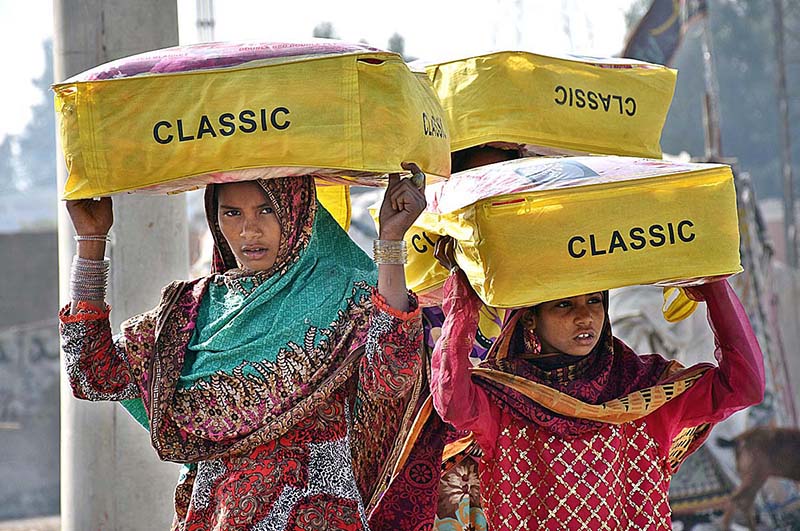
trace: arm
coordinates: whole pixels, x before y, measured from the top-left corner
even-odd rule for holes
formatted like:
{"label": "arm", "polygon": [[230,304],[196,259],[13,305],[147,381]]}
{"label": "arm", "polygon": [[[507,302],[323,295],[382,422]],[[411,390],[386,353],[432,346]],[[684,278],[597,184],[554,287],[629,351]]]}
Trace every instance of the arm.
{"label": "arm", "polygon": [[[125,356],[125,341],[121,338],[115,341],[112,337],[109,316],[110,309],[104,300],[105,286],[105,274],[79,272],[73,271],[71,282],[72,302],[60,312],[60,329],[68,378],[75,397],[90,400],[120,400],[136,398],[139,394]],[[104,260],[107,235],[113,222],[113,212],[111,198],[104,198],[98,201],[88,199],[67,202],[66,206],[77,235],[96,239],[78,241],[77,256],[96,265]],[[98,295],[90,298],[79,298],[82,293]]]}
{"label": "arm", "polygon": [[[101,238],[106,238],[113,223],[113,210],[111,198],[105,197],[97,201],[90,199],[67,201],[66,206],[76,233],[79,239],[77,247],[77,257],[95,263],[103,261],[105,256],[106,241]],[[72,301],[70,312],[73,316],[79,312],[79,306],[81,302],[88,303],[101,313],[106,307],[105,301],[98,298],[94,299],[76,299]],[[96,284],[97,275],[88,275],[89,284]],[[81,237],[98,238],[94,240],[80,240]],[[98,290],[89,290],[86,292],[95,292]]]}
{"label": "arm", "polygon": [[422,327],[421,312],[415,295],[406,292],[406,300],[407,312],[397,310],[389,304],[382,294],[374,292],[372,298],[373,311],[370,317],[364,356],[360,363],[359,394],[364,399],[372,399],[395,400],[405,395],[416,380],[421,368]]}
{"label": "arm", "polygon": [[[418,188],[412,179],[401,179],[397,173],[389,176],[389,182],[379,214],[379,223],[380,229],[379,242],[402,242],[407,231],[425,208],[426,202],[424,191],[424,179]],[[409,297],[406,284],[404,264],[400,261],[389,263],[380,260],[376,260],[378,264],[378,292],[391,307],[403,313],[410,311]],[[403,164],[404,168],[424,177],[415,163]]]}
{"label": "arm", "polygon": [[405,294],[410,312],[402,312],[391,307],[382,295],[375,290],[372,296],[372,311],[370,315],[365,348],[365,355],[361,358],[352,412],[352,430],[351,447],[356,478],[367,503],[372,496],[373,490],[386,470],[397,446],[403,442],[405,428],[411,420],[409,415],[422,386],[422,330],[421,313],[414,295]]}
{"label": "arm", "polygon": [[434,407],[443,419],[459,429],[473,431],[480,441],[495,441],[498,427],[495,420],[499,415],[498,407],[491,403],[487,394],[472,381],[470,371],[472,364],[469,359],[477,329],[481,302],[470,286],[463,272],[459,271],[450,275],[444,286],[443,299],[443,310],[445,314],[441,337],[437,343],[432,356],[431,389]]}
{"label": "arm", "polygon": [[67,374],[75,398],[97,401],[102,400],[124,400],[138,397],[139,393],[125,355],[125,342],[123,338],[113,340],[108,316],[110,309],[107,305],[102,311],[92,304],[80,301],[74,302],[61,310],[59,317],[61,322],[60,327]]}
{"label": "arm", "polygon": [[727,281],[723,280],[691,288],[690,297],[699,300],[706,300],[709,322],[715,337],[717,366],[708,370],[694,385],[678,397],[663,406],[648,418],[648,424],[661,434],[662,441],[670,442],[682,429],[702,424],[720,422],[735,412],[761,402],[764,396],[765,378],[763,356],[742,304]]}

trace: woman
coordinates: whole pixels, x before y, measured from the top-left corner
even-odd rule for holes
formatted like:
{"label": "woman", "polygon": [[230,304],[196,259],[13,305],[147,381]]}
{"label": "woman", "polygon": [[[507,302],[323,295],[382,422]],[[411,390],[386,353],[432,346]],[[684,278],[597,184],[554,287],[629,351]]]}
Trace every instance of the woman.
{"label": "woman", "polygon": [[161,459],[186,463],[176,491],[174,529],[322,529],[367,529],[367,513],[395,457],[394,441],[407,429],[408,405],[419,386],[421,325],[416,299],[405,288],[403,236],[425,206],[424,194],[408,180],[392,175],[380,213],[382,231],[374,246],[376,267],[317,202],[311,176],[207,186],[206,211],[215,243],[214,274],[191,282],[174,282],[165,288],[158,308],[124,322],[122,337],[112,340],[104,296],[108,262],[102,259],[112,219],[111,200],[67,202],[79,244],[72,274],[72,304],[60,313],[67,370],[75,397],[92,400],[121,400],[150,431],[152,444]]}
{"label": "woman", "polygon": [[682,461],[706,439],[711,425],[746,407],[762,401],[764,389],[763,357],[743,309],[728,283],[723,280],[689,289],[692,298],[705,300],[716,339],[719,366],[700,364],[687,369],[656,354],[639,356],[613,336],[607,313],[607,291],[546,302],[511,314],[484,362],[472,371],[469,359],[481,302],[453,260],[453,239],[443,237],[437,244],[436,257],[452,272],[444,287],[445,323],[432,359],[432,390],[434,406],[442,417],[458,429],[472,431],[481,449],[480,484],[483,507],[489,527],[495,531],[525,529],[672,529],[668,493],[670,478]]}

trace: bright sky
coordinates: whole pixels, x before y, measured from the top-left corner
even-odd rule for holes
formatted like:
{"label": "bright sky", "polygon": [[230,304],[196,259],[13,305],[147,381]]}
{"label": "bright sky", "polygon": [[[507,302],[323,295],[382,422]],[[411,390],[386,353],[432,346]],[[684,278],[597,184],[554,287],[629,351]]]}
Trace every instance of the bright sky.
{"label": "bright sky", "polygon": [[[625,35],[624,12],[633,0],[441,0],[395,0],[391,1],[313,0],[264,1],[260,0],[216,0],[214,7],[216,40],[292,41],[310,38],[315,25],[325,21],[331,22],[340,39],[352,41],[363,39],[376,47],[386,47],[389,37],[396,32],[405,37],[405,54],[424,59],[457,55],[502,48],[517,48],[543,52],[575,53],[599,56],[615,55],[621,49]],[[40,95],[31,82],[42,74],[44,67],[43,41],[53,35],[52,0],[0,0],[0,49],[5,50],[0,99],[0,143],[7,134],[19,134],[31,118],[30,107],[38,102]],[[196,29],[196,0],[178,0],[180,41],[184,44],[198,41]]]}

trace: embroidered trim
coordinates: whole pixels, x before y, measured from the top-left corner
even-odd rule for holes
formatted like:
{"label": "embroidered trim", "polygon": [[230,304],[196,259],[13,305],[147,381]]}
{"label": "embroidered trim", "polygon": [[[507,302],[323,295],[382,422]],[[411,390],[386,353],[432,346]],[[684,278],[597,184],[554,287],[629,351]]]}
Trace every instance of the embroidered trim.
{"label": "embroidered trim", "polygon": [[384,297],[379,293],[377,289],[373,289],[372,298],[372,302],[374,306],[378,311],[386,313],[395,318],[405,321],[415,318],[421,313],[421,309],[419,306],[418,298],[416,294],[410,290],[408,292],[409,304],[410,308],[408,312],[403,312],[390,306]]}
{"label": "embroidered trim", "polygon": [[107,319],[110,314],[111,307],[106,304],[105,309],[101,309],[94,305],[86,301],[78,301],[76,305],[77,311],[75,314],[70,314],[72,303],[69,303],[63,307],[59,313],[59,320],[64,324],[74,323],[91,320],[96,320]]}

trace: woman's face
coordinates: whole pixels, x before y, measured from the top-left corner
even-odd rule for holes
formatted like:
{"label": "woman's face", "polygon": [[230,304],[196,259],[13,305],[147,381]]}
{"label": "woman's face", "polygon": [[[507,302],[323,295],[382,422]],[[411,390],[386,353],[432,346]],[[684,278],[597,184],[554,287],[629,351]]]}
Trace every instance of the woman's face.
{"label": "woman's face", "polygon": [[237,261],[243,269],[254,271],[267,271],[276,263],[281,239],[281,227],[273,206],[268,197],[259,184],[254,182],[240,182],[218,185],[217,190],[218,212],[218,224]]}
{"label": "woman's face", "polygon": [[542,354],[560,353],[576,356],[585,356],[592,352],[599,340],[605,321],[605,311],[602,292],[587,294],[538,304],[532,312],[530,326],[534,328],[541,343]]}

